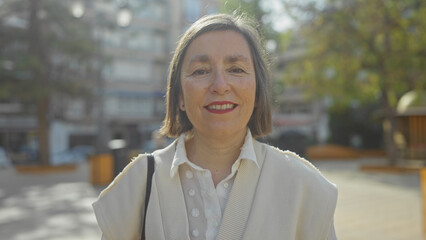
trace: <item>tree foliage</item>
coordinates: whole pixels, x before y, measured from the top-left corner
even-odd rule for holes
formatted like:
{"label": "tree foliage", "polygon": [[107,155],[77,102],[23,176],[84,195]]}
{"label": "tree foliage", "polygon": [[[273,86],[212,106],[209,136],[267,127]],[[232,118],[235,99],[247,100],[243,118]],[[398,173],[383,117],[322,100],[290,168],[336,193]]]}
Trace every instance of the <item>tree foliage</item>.
{"label": "tree foliage", "polygon": [[232,14],[234,13],[239,14],[245,14],[256,21],[260,25],[256,27],[258,27],[258,31],[262,34],[265,39],[261,40],[272,40],[275,44],[279,45],[280,41],[279,40],[279,34],[273,29],[271,20],[267,17],[272,13],[264,7],[266,0],[235,0],[231,1],[225,0],[221,0],[221,5],[222,7],[220,11],[225,13]]}
{"label": "tree foliage", "polygon": [[90,24],[80,19],[73,19],[65,2],[52,0],[7,0],[1,2],[0,19],[0,101],[13,102],[19,102],[36,109],[35,114],[38,121],[38,138],[41,163],[49,164],[49,136],[50,122],[55,114],[52,110],[52,103],[57,97],[64,98],[64,96],[90,96],[95,79],[94,62],[96,43],[92,38]]}
{"label": "tree foliage", "polygon": [[385,90],[388,95],[389,103],[393,108],[401,95],[409,90],[426,87],[426,30],[426,7],[420,1],[376,0],[362,0],[350,1],[330,0],[325,8],[313,10],[309,8],[312,17],[301,25],[300,37],[306,42],[306,55],[303,60],[290,65],[287,69],[287,79],[291,81],[305,84],[308,88],[316,93],[333,95],[339,101],[335,104],[348,104],[354,99],[361,101],[375,101],[381,98]]}
{"label": "tree foliage", "polygon": [[[0,87],[0,99],[8,99],[12,98],[29,103],[33,103],[37,100],[53,94],[65,94],[71,96],[80,95],[84,93],[89,93],[88,88],[93,82],[90,77],[94,75],[93,59],[96,45],[90,33],[90,25],[79,19],[74,19],[70,14],[66,6],[59,1],[49,0],[38,1],[36,19],[31,19],[31,0],[18,0],[4,2],[0,14],[0,74],[1,78]],[[44,76],[39,79],[36,78],[35,71],[42,71]],[[38,55],[30,50],[37,47]],[[37,31],[33,30],[35,24],[39,25]]]}
{"label": "tree foliage", "polygon": [[313,96],[324,95],[332,96],[334,105],[342,107],[347,106],[355,101],[359,103],[378,102],[382,105],[383,116],[390,125],[387,142],[389,155],[395,149],[393,138],[395,127],[395,108],[398,100],[406,91],[426,88],[426,4],[420,0],[353,0],[349,1],[339,0],[328,0],[319,6],[311,3],[305,5],[294,3],[287,6],[295,12],[303,12],[304,17],[299,23],[300,30],[297,35],[303,42],[304,54],[299,59],[288,64],[284,78],[289,82],[303,85]]}

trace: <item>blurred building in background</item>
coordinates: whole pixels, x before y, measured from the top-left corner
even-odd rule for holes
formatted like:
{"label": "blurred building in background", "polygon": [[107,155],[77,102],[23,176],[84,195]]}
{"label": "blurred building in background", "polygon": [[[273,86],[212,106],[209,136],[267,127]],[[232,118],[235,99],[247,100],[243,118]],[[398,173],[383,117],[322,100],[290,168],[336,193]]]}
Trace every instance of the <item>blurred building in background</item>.
{"label": "blurred building in background", "polygon": [[[93,17],[95,34],[100,42],[102,62],[98,92],[100,96],[98,107],[94,108],[94,124],[74,124],[69,121],[76,117],[81,120],[84,115],[83,102],[73,101],[71,110],[66,118],[68,121],[57,121],[52,127],[52,144],[60,142],[64,143],[61,149],[68,149],[80,144],[89,145],[94,142],[107,147],[108,140],[117,139],[124,139],[129,149],[143,149],[143,147],[151,137],[152,132],[160,127],[165,114],[165,95],[168,66],[178,38],[188,25],[204,14],[217,11],[217,1],[195,0],[168,0],[142,1],[130,0],[128,1],[92,1],[86,4],[88,18]],[[120,11],[125,7],[131,12],[128,19],[120,20]],[[110,27],[117,20],[118,27]]]}
{"label": "blurred building in background", "polygon": [[326,99],[307,99],[302,88],[291,86],[287,86],[276,99],[278,108],[273,112],[273,122],[274,128],[277,133],[281,133],[289,131],[296,131],[310,139],[316,143],[325,143],[327,140],[329,135],[328,122],[328,104]]}
{"label": "blurred building in background", "polygon": [[326,143],[330,134],[328,109],[330,104],[327,98],[313,99],[307,97],[305,90],[303,86],[285,85],[280,85],[282,73],[290,62],[297,62],[303,55],[305,51],[303,41],[294,41],[286,51],[277,56],[277,61],[272,72],[273,76],[273,80],[278,78],[278,82],[273,82],[274,108],[272,115],[272,119],[274,130],[272,137],[275,141],[273,144],[283,149],[288,149],[294,151],[299,154],[303,155],[307,147],[313,143],[320,144]]}
{"label": "blurred building in background", "polygon": [[[61,158],[74,149],[84,149],[88,152],[101,151],[108,151],[108,142],[113,139],[124,139],[128,149],[141,150],[151,137],[153,131],[159,128],[165,114],[165,95],[168,66],[178,38],[189,25],[204,14],[218,12],[218,0],[212,0],[113,0],[109,1],[99,0],[87,1],[81,0],[65,1],[75,19],[83,19],[91,24],[98,45],[96,66],[98,71],[95,75],[96,81],[91,98],[70,98],[55,96],[51,104],[50,145],[51,164],[62,163]],[[37,119],[30,114],[22,115],[22,104],[5,102],[0,104],[0,143],[15,160],[19,156],[28,157],[28,153],[22,154],[23,149],[32,149],[37,155]]]}

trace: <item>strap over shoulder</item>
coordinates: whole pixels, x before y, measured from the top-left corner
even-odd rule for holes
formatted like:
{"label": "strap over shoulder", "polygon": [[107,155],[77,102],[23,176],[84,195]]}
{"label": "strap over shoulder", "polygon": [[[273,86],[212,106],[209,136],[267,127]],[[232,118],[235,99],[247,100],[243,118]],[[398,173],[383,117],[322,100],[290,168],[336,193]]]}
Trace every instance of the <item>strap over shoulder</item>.
{"label": "strap over shoulder", "polygon": [[145,197],[145,205],[143,214],[142,229],[141,236],[141,240],[145,240],[145,230],[146,214],[149,200],[151,192],[152,181],[152,177],[154,172],[155,166],[155,160],[153,155],[151,154],[150,153],[147,157],[147,181]]}

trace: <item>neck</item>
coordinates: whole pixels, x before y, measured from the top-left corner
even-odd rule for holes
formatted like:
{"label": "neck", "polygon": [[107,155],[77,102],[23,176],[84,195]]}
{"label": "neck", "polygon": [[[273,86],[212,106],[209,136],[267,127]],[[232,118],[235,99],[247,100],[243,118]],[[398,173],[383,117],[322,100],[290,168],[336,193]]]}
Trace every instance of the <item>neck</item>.
{"label": "neck", "polygon": [[247,131],[242,131],[238,134],[234,134],[225,138],[215,138],[210,136],[206,136],[195,131],[193,136],[186,144],[186,148],[188,159],[192,162],[205,169],[207,169],[211,172],[215,186],[222,180],[231,173],[231,169],[233,164],[237,159],[239,155],[247,133]]}

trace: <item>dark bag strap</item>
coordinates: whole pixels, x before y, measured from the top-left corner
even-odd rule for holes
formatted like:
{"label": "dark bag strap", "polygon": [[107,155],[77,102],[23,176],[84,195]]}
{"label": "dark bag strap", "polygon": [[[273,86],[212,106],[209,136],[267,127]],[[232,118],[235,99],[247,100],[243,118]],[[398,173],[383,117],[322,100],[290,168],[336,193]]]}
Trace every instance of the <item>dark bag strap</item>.
{"label": "dark bag strap", "polygon": [[153,177],[155,163],[154,156],[150,154],[147,157],[147,180],[146,187],[145,200],[145,204],[144,209],[145,209],[143,217],[141,237],[141,240],[145,240],[145,226],[147,211],[148,204],[150,197],[152,181],[152,175]]}

